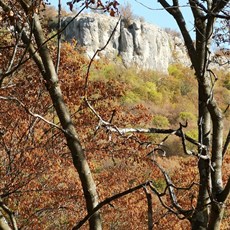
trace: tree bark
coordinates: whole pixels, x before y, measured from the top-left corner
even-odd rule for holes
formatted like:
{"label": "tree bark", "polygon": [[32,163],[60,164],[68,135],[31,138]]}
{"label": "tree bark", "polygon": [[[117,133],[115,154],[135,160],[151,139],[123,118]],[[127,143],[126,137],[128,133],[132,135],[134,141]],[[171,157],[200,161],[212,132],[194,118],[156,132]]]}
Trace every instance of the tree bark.
{"label": "tree bark", "polygon": [[[90,212],[97,206],[98,202],[98,197],[95,184],[88,164],[78,136],[77,135],[76,131],[71,119],[70,114],[66,105],[64,101],[58,80],[54,65],[49,53],[47,46],[43,44],[45,41],[42,28],[40,24],[39,17],[35,13],[34,18],[34,34],[37,45],[39,47],[39,51],[44,69],[45,70],[41,71],[44,78],[46,82],[47,89],[49,93],[58,116],[63,129],[66,130],[65,136],[67,143],[72,155],[73,163],[78,172],[81,182],[86,202],[87,211]],[[98,212],[96,212],[89,221],[90,229],[101,229],[101,221],[100,216]]]}
{"label": "tree bark", "polygon": [[0,209],[0,230],[12,230],[8,224],[6,220],[1,211]]}
{"label": "tree bark", "polygon": [[[230,185],[229,180],[224,190],[223,187],[222,174],[223,150],[223,124],[222,113],[217,104],[214,98],[213,91],[213,86],[211,80],[212,77],[209,72],[209,49],[212,38],[213,29],[215,21],[215,17],[213,13],[218,14],[230,1],[199,1],[189,0],[189,2],[194,19],[194,24],[196,32],[195,46],[193,43],[189,33],[186,27],[185,21],[179,7],[179,1],[173,0],[173,5],[169,5],[166,0],[159,0],[159,2],[175,19],[181,31],[191,61],[194,68],[198,84],[198,116],[199,142],[207,147],[204,149],[197,149],[203,155],[211,155],[211,160],[199,159],[198,165],[200,180],[199,190],[197,203],[195,211],[190,220],[193,230],[215,229],[216,230],[220,229],[220,225],[224,210],[224,203],[229,195]],[[207,2],[207,12],[201,7]],[[212,143],[212,148],[209,147]]]}

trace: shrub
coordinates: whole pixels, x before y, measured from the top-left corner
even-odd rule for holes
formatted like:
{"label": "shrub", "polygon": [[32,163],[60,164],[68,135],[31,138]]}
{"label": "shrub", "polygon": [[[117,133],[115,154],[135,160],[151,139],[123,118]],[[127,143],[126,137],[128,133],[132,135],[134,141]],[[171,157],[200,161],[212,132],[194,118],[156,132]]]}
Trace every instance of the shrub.
{"label": "shrub", "polygon": [[169,121],[167,117],[160,115],[156,115],[152,120],[152,124],[157,127],[162,128],[167,128],[169,125]]}
{"label": "shrub", "polygon": [[180,120],[184,122],[188,121],[189,122],[197,121],[196,120],[196,116],[190,112],[180,112],[179,117]]}
{"label": "shrub", "polygon": [[159,92],[157,90],[156,84],[152,82],[141,82],[133,91],[139,95],[142,100],[146,101],[150,101],[155,103],[158,104],[162,101],[162,94]]}
{"label": "shrub", "polygon": [[132,9],[132,5],[128,2],[125,1],[124,5],[120,6],[120,9],[119,10],[121,15],[123,19],[124,25],[126,28],[131,24],[131,20],[133,20],[135,16],[134,15]]}
{"label": "shrub", "polygon": [[122,98],[122,103],[130,105],[131,103],[131,105],[133,104],[137,104],[141,102],[141,100],[139,96],[139,95],[134,92],[130,91],[127,91],[123,97]]}
{"label": "shrub", "polygon": [[169,75],[176,77],[180,77],[182,74],[182,70],[179,66],[175,65],[171,65],[168,67],[168,71]]}

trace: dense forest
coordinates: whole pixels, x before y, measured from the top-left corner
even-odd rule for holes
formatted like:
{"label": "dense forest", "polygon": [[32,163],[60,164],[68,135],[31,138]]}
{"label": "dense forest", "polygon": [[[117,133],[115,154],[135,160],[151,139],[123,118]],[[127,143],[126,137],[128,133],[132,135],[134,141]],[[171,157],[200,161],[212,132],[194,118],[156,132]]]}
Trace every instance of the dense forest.
{"label": "dense forest", "polygon": [[[154,71],[137,69],[133,66],[125,68],[118,56],[116,63],[103,58],[93,61],[86,58],[83,50],[75,48],[76,40],[69,43],[62,41],[58,71],[58,81],[53,83],[49,78],[43,77],[43,71],[48,72],[44,60],[45,71],[40,65],[36,55],[37,51],[43,60],[43,55],[35,32],[34,41],[30,33],[32,42],[27,46],[22,42],[24,35],[8,29],[5,20],[10,14],[1,0],[0,5],[7,14],[1,10],[0,51],[0,66],[2,73],[6,73],[0,80],[0,196],[0,219],[8,222],[12,229],[71,229],[90,212],[86,204],[81,175],[76,172],[76,166],[69,142],[72,137],[61,121],[54,96],[53,86],[59,86],[63,96],[62,100],[68,105],[68,112],[77,133],[73,139],[80,143],[94,180],[97,190],[103,229],[151,229],[151,225],[156,229],[190,229],[189,215],[191,210],[195,210],[199,188],[199,172],[197,165],[201,157],[194,153],[199,146],[198,107],[197,78],[194,74],[196,70],[177,64],[170,65],[167,74]],[[221,69],[213,70],[218,77],[213,88],[216,100],[224,115],[223,137],[228,137],[230,113],[229,108],[230,73]],[[224,154],[222,171],[224,184],[228,182],[230,161],[229,148]],[[45,43],[52,59],[57,64],[57,36]],[[221,229],[229,229],[230,211],[229,199],[225,205]],[[41,20],[44,33],[47,38],[53,36],[54,32],[50,30],[47,15],[42,14]],[[179,212],[174,206],[182,207],[189,212]],[[25,6],[19,4],[12,12],[19,11],[21,6],[25,11]],[[85,221],[82,229],[89,229],[89,223]],[[38,50],[30,50],[30,44]],[[3,226],[3,221],[0,229],[11,229]],[[29,12],[26,19],[30,20]],[[157,132],[150,132],[151,128]]]}

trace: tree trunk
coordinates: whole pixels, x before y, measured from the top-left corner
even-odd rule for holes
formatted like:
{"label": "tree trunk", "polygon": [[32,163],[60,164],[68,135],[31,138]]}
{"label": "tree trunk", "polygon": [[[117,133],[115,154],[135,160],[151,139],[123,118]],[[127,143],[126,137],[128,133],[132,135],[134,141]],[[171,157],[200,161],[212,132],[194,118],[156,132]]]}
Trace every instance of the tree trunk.
{"label": "tree trunk", "polygon": [[[62,127],[66,131],[65,136],[67,143],[72,155],[73,163],[78,172],[81,182],[86,202],[87,210],[89,212],[91,212],[93,208],[97,206],[98,202],[98,197],[95,184],[88,164],[83,150],[78,137],[74,126],[71,119],[70,114],[66,105],[64,101],[58,80],[54,65],[49,53],[47,46],[43,44],[45,41],[40,23],[38,15],[34,14],[34,34],[41,58],[41,60],[35,60],[39,67],[44,78],[46,82],[47,90],[48,90]],[[101,221],[99,213],[97,211],[92,217],[89,221],[90,229],[101,229]]]}
{"label": "tree trunk", "polygon": [[210,81],[212,77],[209,71],[209,59],[210,47],[215,19],[215,15],[210,15],[201,8],[207,3],[207,11],[218,13],[227,5],[229,1],[221,1],[217,3],[216,1],[197,1],[189,0],[189,2],[194,19],[194,24],[196,31],[196,35],[195,44],[194,44],[186,27],[185,21],[179,6],[179,1],[172,1],[174,5],[170,5],[167,0],[159,0],[160,4],[174,17],[179,27],[185,42],[192,65],[194,68],[198,84],[198,116],[199,142],[207,147],[197,150],[203,155],[210,156],[211,159],[205,160],[200,157],[198,164],[199,174],[200,178],[199,182],[199,191],[196,208],[190,220],[193,230],[216,229],[214,230],[220,229],[220,225],[224,209],[224,203],[227,199],[230,188],[230,178],[224,190],[223,187],[222,176],[223,148],[223,127],[222,114],[215,101],[213,93],[213,82]]}
{"label": "tree trunk", "polygon": [[[209,209],[207,205],[210,202],[208,189],[210,181],[210,174],[209,161],[204,159],[200,158],[198,163],[199,177],[200,175],[199,182],[200,180],[199,186],[199,190],[197,204],[196,209],[193,216],[191,221],[193,230],[198,230],[207,229],[209,217]],[[204,90],[204,86],[200,81],[198,84],[198,94],[199,102],[198,106],[199,112],[198,110],[199,143],[200,143],[208,147],[205,149],[197,149],[203,155],[207,155],[209,150],[210,143],[211,123],[210,115],[206,105],[206,102]]]}
{"label": "tree trunk", "polygon": [[213,202],[211,206],[210,219],[209,224],[207,229],[210,230],[219,230],[221,225],[221,221],[223,217],[224,211],[224,204],[222,203],[217,202]]}

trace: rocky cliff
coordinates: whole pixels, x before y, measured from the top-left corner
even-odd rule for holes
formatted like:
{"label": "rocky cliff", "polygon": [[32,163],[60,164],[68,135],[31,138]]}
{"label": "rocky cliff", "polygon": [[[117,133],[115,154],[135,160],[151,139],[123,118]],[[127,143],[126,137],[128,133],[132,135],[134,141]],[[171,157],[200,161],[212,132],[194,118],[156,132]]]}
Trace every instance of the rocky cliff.
{"label": "rocky cliff", "polygon": [[[113,59],[120,56],[124,65],[128,67],[129,66],[134,65],[140,68],[157,70],[166,73],[169,65],[176,62],[180,62],[185,65],[190,65],[185,48],[181,39],[165,32],[165,31],[155,26],[139,20],[132,21],[128,23],[124,20],[121,20],[106,49],[99,53],[109,59]],[[69,41],[73,39],[77,39],[77,44],[85,48],[87,56],[91,58],[94,54],[96,50],[102,48],[107,42],[118,20],[118,18],[109,17],[104,15],[92,14],[84,15],[74,20],[66,29],[64,33],[65,39]],[[68,17],[63,19],[63,26],[73,18]]]}

